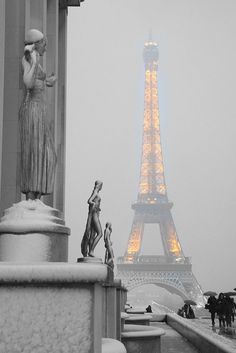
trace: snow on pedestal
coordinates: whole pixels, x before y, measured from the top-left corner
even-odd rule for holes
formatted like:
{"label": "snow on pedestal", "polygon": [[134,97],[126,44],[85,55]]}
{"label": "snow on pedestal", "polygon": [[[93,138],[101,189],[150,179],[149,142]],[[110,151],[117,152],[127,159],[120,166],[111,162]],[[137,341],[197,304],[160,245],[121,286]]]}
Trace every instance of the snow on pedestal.
{"label": "snow on pedestal", "polygon": [[165,332],[163,329],[150,326],[142,325],[135,325],[129,324],[124,326],[124,330],[122,333],[122,342],[125,346],[128,353],[146,352],[153,353],[161,353],[161,336],[165,334]]}
{"label": "snow on pedestal", "polygon": [[127,352],[124,345],[120,342],[114,339],[108,338],[103,338],[102,341],[102,353],[125,353]]}
{"label": "snow on pedestal", "polygon": [[31,261],[40,262],[44,261],[51,262],[66,262],[68,258],[68,237],[70,233],[70,229],[65,226],[65,223],[60,212],[56,209],[49,207],[39,200],[28,200],[26,201],[22,201],[5,210],[4,215],[1,219],[0,226],[0,261],[33,262]]}

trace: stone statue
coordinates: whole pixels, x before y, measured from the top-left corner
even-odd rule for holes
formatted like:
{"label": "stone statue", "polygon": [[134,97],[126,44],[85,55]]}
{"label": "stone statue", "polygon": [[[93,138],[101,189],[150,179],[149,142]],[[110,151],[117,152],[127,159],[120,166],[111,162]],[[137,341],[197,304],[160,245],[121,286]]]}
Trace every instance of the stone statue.
{"label": "stone statue", "polygon": [[51,194],[53,189],[56,165],[56,155],[53,137],[47,116],[46,109],[45,90],[46,86],[51,87],[55,84],[56,78],[53,73],[47,77],[39,62],[46,50],[47,40],[41,32],[35,29],[31,29],[27,32],[25,42],[24,55],[22,60],[24,91],[24,98],[20,108],[19,115],[20,136],[21,146],[21,192],[26,194],[26,199],[40,199],[41,195]]}
{"label": "stone statue", "polygon": [[108,222],[107,221],[104,233],[104,239],[106,251],[105,254],[105,258],[104,263],[111,267],[113,270],[114,266],[114,256],[111,239],[110,240],[112,229],[112,224]]}
{"label": "stone statue", "polygon": [[100,209],[100,205],[101,199],[99,195],[99,192],[102,188],[103,183],[102,182],[97,180],[94,187],[93,191],[89,199],[88,200],[89,208],[87,220],[86,227],[83,238],[81,244],[81,250],[82,254],[85,258],[86,256],[93,257],[94,257],[94,250],[97,244],[101,238],[102,236],[102,229],[99,218]]}

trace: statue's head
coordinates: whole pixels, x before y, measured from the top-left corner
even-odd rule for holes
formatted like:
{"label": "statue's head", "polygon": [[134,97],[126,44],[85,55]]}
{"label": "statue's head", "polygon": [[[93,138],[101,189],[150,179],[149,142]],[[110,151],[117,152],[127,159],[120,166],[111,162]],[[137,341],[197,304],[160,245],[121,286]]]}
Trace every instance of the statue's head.
{"label": "statue's head", "polygon": [[96,181],[95,182],[95,187],[99,190],[101,190],[103,185],[103,182],[98,180]]}
{"label": "statue's head", "polygon": [[107,222],[105,226],[107,228],[111,230],[112,230],[112,224],[109,222]]}
{"label": "statue's head", "polygon": [[40,31],[36,29],[30,29],[26,34],[25,40],[25,44],[26,46],[31,45],[33,45],[35,50],[37,50],[40,56],[42,56],[46,50],[47,43],[47,39],[46,38],[41,31]]}

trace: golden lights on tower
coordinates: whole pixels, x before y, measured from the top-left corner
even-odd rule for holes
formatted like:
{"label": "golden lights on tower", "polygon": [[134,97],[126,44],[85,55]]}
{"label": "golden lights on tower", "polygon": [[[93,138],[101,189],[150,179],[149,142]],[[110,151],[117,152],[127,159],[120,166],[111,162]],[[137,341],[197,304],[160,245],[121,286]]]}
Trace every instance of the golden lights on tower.
{"label": "golden lights on tower", "polygon": [[166,189],[164,175],[164,170],[160,136],[160,126],[158,106],[157,76],[157,61],[153,61],[146,67],[145,74],[145,83],[144,106],[143,140],[141,171],[139,187],[139,191],[140,195],[158,193],[163,195],[166,193]]}
{"label": "golden lights on tower", "polygon": [[143,223],[139,222],[134,225],[133,224],[132,233],[130,236],[128,244],[128,249],[126,255],[125,261],[128,262],[132,262],[134,258],[135,255],[139,253],[141,244],[141,239],[143,231]]}
{"label": "golden lights on tower", "polygon": [[177,238],[176,230],[170,227],[168,230],[168,246],[170,253],[176,257],[182,256],[181,255],[182,252],[180,244]]}
{"label": "golden lights on tower", "polygon": [[[160,125],[158,101],[157,67],[158,53],[157,44],[149,40],[145,45],[144,51],[145,71],[144,113],[142,153],[140,177],[139,184],[138,207],[142,207],[142,205],[159,207],[159,204],[168,204],[166,189],[160,132]],[[146,216],[144,212],[144,219],[139,218],[143,211],[137,211],[132,227],[125,256],[125,262],[129,263],[133,263],[138,256],[141,249],[142,240],[144,228],[144,220]],[[162,237],[165,236],[163,241],[165,253],[177,258],[183,256],[182,251],[174,225],[172,218],[159,223],[161,230]],[[151,212],[160,212],[153,208]]]}

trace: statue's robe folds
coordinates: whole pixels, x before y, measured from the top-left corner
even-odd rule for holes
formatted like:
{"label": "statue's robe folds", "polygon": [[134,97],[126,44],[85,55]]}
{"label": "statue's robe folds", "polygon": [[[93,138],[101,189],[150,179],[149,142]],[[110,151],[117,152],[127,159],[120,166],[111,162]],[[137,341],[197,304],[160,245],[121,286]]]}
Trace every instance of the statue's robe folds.
{"label": "statue's robe folds", "polygon": [[21,144],[21,193],[33,192],[37,192],[43,195],[50,194],[53,192],[53,188],[55,176],[56,162],[56,155],[53,136],[50,130],[50,126],[46,114],[46,102],[45,97],[46,75],[39,64],[36,73],[34,86],[30,89],[26,89],[24,98],[19,113],[20,134]]}

